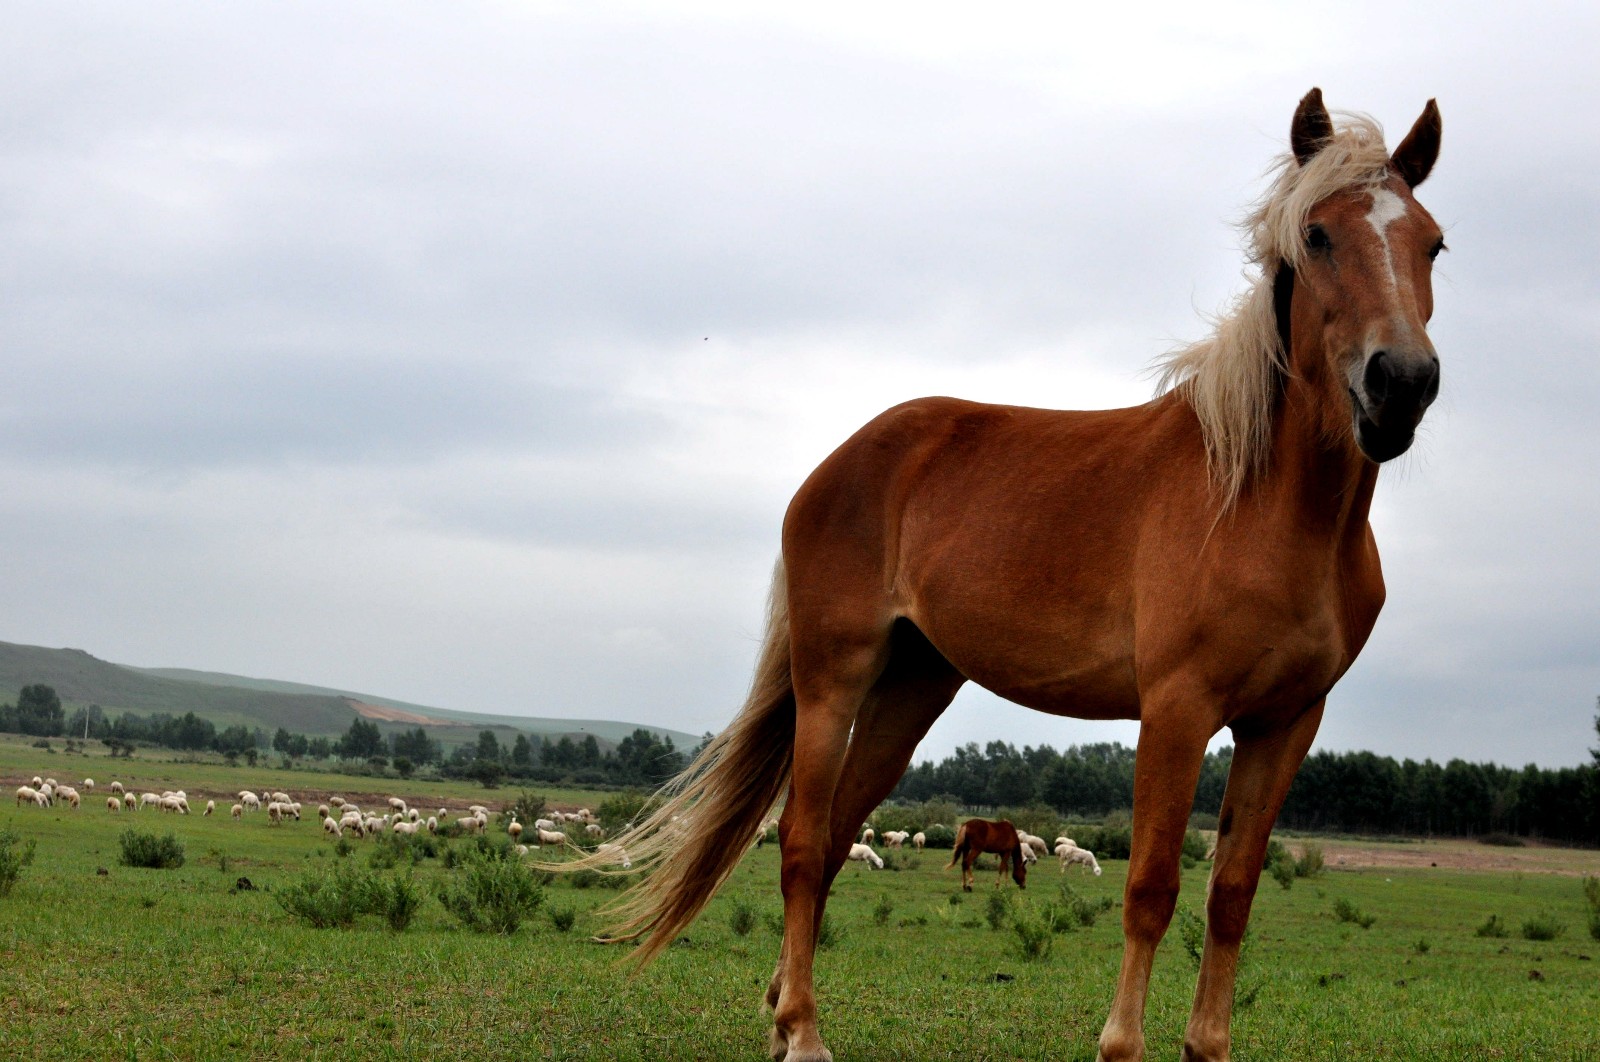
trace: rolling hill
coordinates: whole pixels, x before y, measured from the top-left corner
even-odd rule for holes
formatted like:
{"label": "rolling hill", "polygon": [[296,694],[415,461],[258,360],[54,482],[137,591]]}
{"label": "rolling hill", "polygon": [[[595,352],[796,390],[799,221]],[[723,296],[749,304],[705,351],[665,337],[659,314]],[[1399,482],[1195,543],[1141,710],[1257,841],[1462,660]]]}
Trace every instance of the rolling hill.
{"label": "rolling hill", "polygon": [[366,717],[378,723],[383,730],[421,726],[448,746],[475,739],[478,730],[518,731],[550,738],[591,734],[610,746],[641,726],[687,750],[698,744],[698,736],[657,726],[620,721],[508,716],[435,708],[359,692],[186,669],[133,667],[103,661],[79,649],[54,649],[0,642],[0,699],[11,700],[24,684],[42,683],[54,688],[69,712],[96,703],[112,718],[124,712],[184,714],[191,711],[221,728],[237,724],[274,731],[279,727],[310,736],[341,736],[355,718]]}

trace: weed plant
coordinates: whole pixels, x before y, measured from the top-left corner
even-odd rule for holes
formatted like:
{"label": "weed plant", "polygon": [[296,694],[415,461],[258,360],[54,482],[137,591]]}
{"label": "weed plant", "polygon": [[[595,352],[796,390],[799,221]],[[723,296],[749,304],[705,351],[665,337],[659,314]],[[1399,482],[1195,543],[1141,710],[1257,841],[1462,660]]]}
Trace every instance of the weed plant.
{"label": "weed plant", "polygon": [[532,915],[544,900],[544,888],[538,879],[519,863],[497,855],[492,847],[475,851],[469,848],[452,881],[440,886],[438,897],[443,906],[466,927],[476,932],[508,935],[516,932],[524,918]]}
{"label": "weed plant", "polygon": [[185,861],[184,845],[171,832],[159,837],[151,833],[128,829],[119,836],[121,852],[120,861],[124,866],[163,869],[176,869],[182,867]]}
{"label": "weed plant", "polygon": [[25,842],[14,831],[7,829],[0,829],[0,898],[9,895],[21,875],[22,869],[33,862],[36,849],[36,842],[30,839]]}

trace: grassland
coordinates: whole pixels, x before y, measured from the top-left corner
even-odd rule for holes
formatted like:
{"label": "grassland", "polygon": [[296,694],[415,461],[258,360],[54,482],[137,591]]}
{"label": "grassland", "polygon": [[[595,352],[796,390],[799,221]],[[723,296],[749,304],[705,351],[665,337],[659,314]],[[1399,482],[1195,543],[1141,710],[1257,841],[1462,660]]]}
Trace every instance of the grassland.
{"label": "grassland", "polygon": [[[274,893],[341,861],[369,870],[368,841],[341,858],[310,821],[270,828],[263,817],[110,816],[102,803],[110,762],[0,745],[0,773],[98,779],[99,793],[81,810],[0,807],[0,826],[37,842],[37,856],[0,907],[0,958],[12,973],[0,995],[0,1057],[48,1059],[373,1058],[760,1059],[768,1020],[757,1006],[777,952],[778,864],[774,845],[752,852],[702,918],[645,976],[630,980],[615,964],[622,950],[588,941],[605,924],[595,909],[618,893],[560,877],[546,886],[543,907],[513,936],[468,933],[430,896],[403,934],[370,917],[350,929],[311,929],[286,915]],[[1600,1059],[1600,943],[1588,937],[1580,882],[1569,874],[1364,866],[1333,869],[1284,890],[1264,879],[1241,984],[1254,998],[1236,1012],[1236,1059]],[[1120,909],[1114,905],[1091,926],[1052,936],[1048,956],[1026,960],[1012,926],[989,927],[992,871],[966,896],[939,852],[888,854],[890,870],[846,866],[828,908],[839,938],[818,960],[825,1032],[839,1059],[1091,1059],[1120,958]],[[358,778],[137,760],[114,768],[144,787],[229,792],[245,787],[359,791]],[[1193,987],[1194,966],[1175,927],[1157,958],[1147,1030],[1153,1058],[1175,1058]],[[1101,879],[1036,867],[1025,895],[1007,887],[1013,917],[1036,918],[1066,879],[1081,897],[1119,904],[1127,864],[1108,860]],[[121,867],[117,835],[129,827],[177,834],[189,858],[176,871]],[[448,783],[391,783],[405,796],[457,806],[496,794]],[[457,872],[430,858],[410,870],[371,869],[377,875],[408,873],[427,891]],[[1517,928],[1541,914],[1566,927],[1554,941],[1523,940]],[[1207,866],[1184,872],[1182,906],[1199,911]],[[1340,899],[1374,919],[1366,930],[1333,915]],[[1491,913],[1511,928],[1505,939],[1474,935]],[[734,932],[734,913],[755,912],[749,935]],[[1571,865],[1600,867],[1600,854],[1575,852]],[[550,912],[573,910],[572,929],[560,932]],[[552,794],[561,804],[591,802],[595,794]]]}

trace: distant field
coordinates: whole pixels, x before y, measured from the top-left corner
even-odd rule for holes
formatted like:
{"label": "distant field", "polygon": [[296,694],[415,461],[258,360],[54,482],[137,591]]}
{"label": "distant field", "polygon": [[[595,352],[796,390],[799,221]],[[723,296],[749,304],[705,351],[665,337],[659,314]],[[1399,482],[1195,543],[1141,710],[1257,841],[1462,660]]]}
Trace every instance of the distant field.
{"label": "distant field", "polygon": [[[0,1058],[763,1059],[767,1019],[757,1007],[779,945],[770,923],[779,911],[775,845],[751,853],[703,918],[645,976],[630,980],[613,965],[622,950],[588,942],[604,924],[593,909],[618,893],[556,878],[535,918],[509,938],[468,933],[430,896],[404,934],[368,918],[352,929],[311,929],[288,918],[273,893],[341,859],[311,821],[271,828],[264,817],[110,816],[102,804],[108,762],[0,744],[0,775],[94,776],[100,788],[80,812],[0,806],[0,826],[37,841],[38,857],[0,907],[0,952],[14,975],[0,995]],[[1264,879],[1241,983],[1256,995],[1236,1016],[1235,1059],[1589,1059],[1600,1057],[1600,943],[1588,936],[1579,881],[1567,874],[1440,867],[1335,867],[1286,891]],[[1015,932],[987,924],[992,869],[964,896],[942,853],[886,853],[892,869],[875,872],[851,863],[841,875],[828,910],[841,940],[818,959],[824,1030],[839,1059],[1091,1059],[1120,958],[1120,907],[1112,907],[1091,927],[1054,936],[1046,958],[1024,961]],[[136,761],[121,780],[196,790],[360,788],[344,776]],[[1157,959],[1148,1024],[1151,1059],[1176,1058],[1195,974],[1175,926]],[[1036,915],[1067,880],[1081,897],[1119,902],[1127,864],[1108,860],[1102,879],[1037,867],[1024,894],[1003,892],[1024,918]],[[175,834],[187,848],[187,863],[174,871],[119,866],[117,834],[131,827]],[[397,786],[400,795],[458,806],[513,794],[461,785]],[[1563,929],[1553,942],[1523,940],[1518,927],[1541,914]],[[408,873],[428,890],[458,874],[430,858]],[[1200,910],[1207,866],[1184,873],[1183,907]],[[1600,872],[1600,854],[1564,852],[1560,867]],[[1367,930],[1333,917],[1340,899],[1375,919]],[[756,914],[749,936],[735,934],[730,917],[741,903]],[[1491,914],[1511,928],[1501,940],[1474,935]],[[359,841],[345,859],[366,870],[374,846]],[[557,930],[551,910],[575,912],[570,931]],[[551,794],[564,804],[595,801],[595,793]],[[1356,841],[1323,844],[1332,862]],[[233,891],[241,875],[257,888]]]}

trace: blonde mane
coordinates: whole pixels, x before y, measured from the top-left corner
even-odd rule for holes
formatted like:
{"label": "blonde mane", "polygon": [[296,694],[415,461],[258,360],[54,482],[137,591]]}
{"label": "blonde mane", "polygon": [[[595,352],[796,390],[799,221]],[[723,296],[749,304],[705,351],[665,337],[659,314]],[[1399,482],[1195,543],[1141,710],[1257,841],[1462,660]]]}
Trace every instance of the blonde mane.
{"label": "blonde mane", "polygon": [[1208,470],[1225,512],[1233,505],[1249,480],[1265,467],[1270,447],[1273,401],[1282,376],[1288,372],[1287,352],[1283,350],[1276,319],[1274,281],[1279,262],[1298,268],[1304,253],[1306,220],[1312,207],[1335,192],[1381,185],[1388,175],[1389,157],[1378,122],[1364,115],[1341,114],[1334,133],[1303,166],[1292,153],[1285,153],[1268,172],[1274,175],[1270,188],[1240,226],[1247,235],[1247,259],[1258,271],[1251,285],[1215,323],[1212,336],[1170,352],[1160,363],[1158,393],[1177,390],[1191,406],[1200,422],[1207,450]]}

